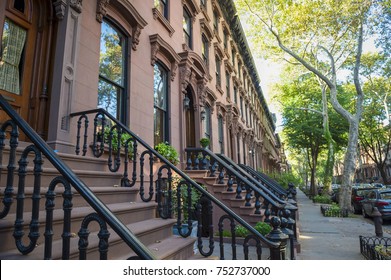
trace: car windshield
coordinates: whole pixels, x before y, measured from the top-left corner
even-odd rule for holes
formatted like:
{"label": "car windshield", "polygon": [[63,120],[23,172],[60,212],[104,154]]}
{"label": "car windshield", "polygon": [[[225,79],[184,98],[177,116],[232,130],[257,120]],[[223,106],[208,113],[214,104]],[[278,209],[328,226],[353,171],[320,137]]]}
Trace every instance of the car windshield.
{"label": "car windshield", "polygon": [[384,192],[380,194],[380,198],[383,199],[387,200],[391,200],[391,192]]}

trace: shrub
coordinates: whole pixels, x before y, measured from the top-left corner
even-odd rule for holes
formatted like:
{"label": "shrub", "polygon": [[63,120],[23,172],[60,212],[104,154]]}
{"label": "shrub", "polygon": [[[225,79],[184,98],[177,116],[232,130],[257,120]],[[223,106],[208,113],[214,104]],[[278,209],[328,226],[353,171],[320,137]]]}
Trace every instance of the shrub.
{"label": "shrub", "polygon": [[239,225],[235,227],[235,233],[237,237],[246,237],[249,233],[249,231],[244,227],[240,225]]}
{"label": "shrub", "polygon": [[175,165],[179,163],[179,155],[175,148],[174,148],[166,142],[162,142],[155,146],[155,150],[173,164]]}
{"label": "shrub", "polygon": [[[115,129],[111,130],[109,127],[105,127],[104,132],[104,143],[108,144],[110,140],[110,130],[112,134],[111,143],[111,144],[113,151],[116,152],[118,151],[118,131]],[[133,149],[132,136],[126,132],[121,134],[120,141],[120,146],[124,148],[126,143],[129,139],[128,150],[128,155],[130,158],[133,154]]]}
{"label": "shrub", "polygon": [[313,199],[314,203],[320,203],[327,204],[331,204],[332,202],[331,198],[328,196],[320,195],[316,195]]}
{"label": "shrub", "polygon": [[210,139],[208,138],[202,138],[201,137],[200,142],[201,147],[205,148],[209,146],[210,142]]}
{"label": "shrub", "polygon": [[289,183],[293,183],[296,187],[297,186],[301,185],[301,178],[298,176],[297,176],[291,172],[284,172],[278,173],[280,172],[276,172],[272,173],[266,174],[272,178],[280,185],[285,189],[288,189],[288,185]]}
{"label": "shrub", "polygon": [[263,222],[260,222],[256,223],[256,224],[254,228],[260,233],[265,236],[266,235],[271,232],[272,228],[268,223]]}

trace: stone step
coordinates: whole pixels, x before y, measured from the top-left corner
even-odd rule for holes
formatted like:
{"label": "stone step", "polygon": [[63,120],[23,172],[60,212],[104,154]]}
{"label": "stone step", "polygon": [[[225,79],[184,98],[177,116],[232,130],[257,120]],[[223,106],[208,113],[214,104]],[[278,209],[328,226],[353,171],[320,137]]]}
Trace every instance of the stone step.
{"label": "stone step", "polygon": [[[156,214],[156,203],[152,202],[145,203],[127,202],[125,203],[118,203],[106,205],[113,213],[120,220],[125,224],[133,223],[150,219],[155,218]],[[8,250],[15,248],[14,243],[13,233],[16,214],[11,214],[0,221],[0,245],[1,251]],[[90,207],[79,207],[72,209],[72,219],[70,227],[70,232],[76,235],[80,228],[81,223],[88,214],[96,212]],[[64,213],[60,208],[53,211],[53,239],[60,239],[63,231],[63,219]],[[40,236],[37,243],[44,243],[44,236],[46,220],[46,212],[40,210],[39,215],[39,228]],[[28,229],[31,218],[31,212],[24,212],[23,213],[25,236],[27,240]],[[91,223],[91,230],[97,229],[97,223]]]}
{"label": "stone step", "polygon": [[[104,203],[107,204],[129,202],[138,201],[139,191],[136,187],[129,188],[121,187],[114,187],[91,187],[92,192]],[[25,198],[23,203],[25,211],[32,211],[32,202],[33,187],[25,187],[24,194]],[[85,199],[72,187],[73,198],[72,199],[73,208],[86,205]],[[55,202],[55,209],[62,209],[62,204],[63,200],[62,196],[64,189],[62,185],[58,185],[55,190],[56,195]],[[39,209],[42,211],[45,209],[46,195],[48,188],[42,188],[40,194],[41,196]],[[9,213],[16,213],[17,202],[16,195],[18,190],[16,187],[13,191],[13,202]],[[4,187],[0,189],[0,200],[3,200],[4,194]]]}
{"label": "stone step", "polygon": [[[122,178],[122,174],[103,171],[77,170],[72,170],[86,185],[90,187],[107,186],[119,186]],[[54,178],[60,175],[58,171],[54,168],[43,168],[40,179],[41,186],[48,186]],[[26,168],[25,185],[33,186],[35,180],[34,171],[33,167],[29,166]],[[14,181],[13,186],[18,186],[19,182],[19,177],[17,171],[14,174]],[[2,178],[6,178],[7,174],[4,166],[1,166],[2,171],[1,174]],[[5,180],[2,185],[6,184]]]}
{"label": "stone step", "polygon": [[[175,222],[173,219],[150,219],[129,224],[127,226],[150,250],[158,259],[178,259],[179,257],[186,258],[193,253],[194,238],[183,238],[172,235],[172,227]],[[136,254],[130,249],[112,229],[108,229],[110,234],[109,243],[108,259],[126,259]],[[43,259],[44,245],[40,243],[33,252],[26,256],[21,255],[17,250],[11,250],[0,253],[0,259],[4,260],[9,259],[32,260]],[[99,259],[99,241],[96,231],[90,233],[89,238],[89,245],[87,251],[87,259]],[[76,236],[70,240],[70,259],[79,259],[78,244],[79,238]],[[61,259],[62,249],[62,240],[57,240],[53,242],[52,259]]]}
{"label": "stone step", "polygon": [[[62,161],[72,169],[90,170],[99,171],[108,171],[107,162],[107,158],[102,157],[98,158],[89,156],[83,156],[74,154],[60,153],[55,153],[60,157]],[[18,163],[24,150],[28,146],[32,143],[24,142],[19,142],[19,145],[16,150],[15,164],[18,169]],[[3,156],[1,164],[7,167],[9,160],[9,146],[7,143],[4,148],[2,156]],[[42,154],[42,158],[44,162],[44,166],[50,168],[54,168],[50,161]],[[29,162],[33,162],[35,155],[34,153],[30,152],[27,158]]]}

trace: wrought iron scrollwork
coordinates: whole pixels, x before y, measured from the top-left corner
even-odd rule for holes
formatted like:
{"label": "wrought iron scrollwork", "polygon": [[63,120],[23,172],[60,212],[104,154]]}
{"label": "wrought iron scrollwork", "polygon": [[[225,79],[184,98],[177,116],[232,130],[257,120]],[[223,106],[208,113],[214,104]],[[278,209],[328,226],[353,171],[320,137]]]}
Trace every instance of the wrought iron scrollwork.
{"label": "wrought iron scrollwork", "polygon": [[0,131],[0,177],[2,174],[2,168],[4,149],[5,145],[6,133],[8,127],[11,127],[9,144],[10,146],[8,163],[7,168],[7,176],[6,187],[4,193],[3,201],[4,209],[0,213],[0,219],[6,217],[10,210],[11,206],[13,202],[13,192],[14,190],[13,186],[14,182],[14,172],[16,168],[15,159],[16,161],[16,149],[18,145],[18,139],[19,133],[17,125],[13,121],[9,120],[2,124]]}
{"label": "wrought iron scrollwork", "polygon": [[[14,232],[14,236],[17,249],[23,254],[27,254],[33,251],[37,243],[39,236],[39,209],[41,182],[41,178],[43,159],[40,151],[34,145],[30,145],[24,150],[19,161],[19,167],[18,174],[19,178],[18,189],[16,198],[17,202],[16,216]],[[30,241],[28,245],[23,245],[24,227],[24,210],[25,188],[25,179],[27,174],[28,156],[31,153],[35,154],[34,161],[34,182],[32,198],[32,207],[31,220],[29,226],[29,232],[28,237]]]}
{"label": "wrought iron scrollwork", "polygon": [[107,228],[106,222],[96,213],[91,213],[84,218],[81,225],[80,231],[78,232],[79,240],[79,260],[87,260],[87,251],[89,243],[88,240],[90,232],[89,233],[88,227],[91,222],[96,221],[99,225],[100,229],[98,233],[99,243],[99,251],[101,260],[106,260],[107,258],[108,249],[109,245],[108,241],[110,234]]}
{"label": "wrought iron scrollwork", "polygon": [[73,195],[69,182],[62,176],[58,176],[52,180],[49,186],[48,190],[46,194],[46,202],[45,206],[46,210],[46,223],[44,237],[45,235],[45,240],[44,259],[52,259],[52,245],[54,232],[53,231],[53,212],[55,208],[55,201],[56,195],[55,190],[58,185],[61,185],[65,188],[62,195],[63,199],[63,210],[64,214],[63,221],[63,228],[62,237],[63,241],[62,252],[62,259],[69,259],[70,255],[70,238],[72,237],[71,228],[71,213],[73,205],[72,201]]}

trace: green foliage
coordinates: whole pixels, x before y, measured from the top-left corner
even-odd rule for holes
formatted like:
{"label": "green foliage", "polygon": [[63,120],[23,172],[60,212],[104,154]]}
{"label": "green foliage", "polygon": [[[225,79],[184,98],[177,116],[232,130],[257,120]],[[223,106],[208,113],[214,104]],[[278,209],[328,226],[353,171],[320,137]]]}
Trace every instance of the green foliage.
{"label": "green foliage", "polygon": [[268,223],[262,222],[257,222],[254,228],[260,233],[264,236],[271,232],[272,228]]}
{"label": "green foliage", "polygon": [[327,204],[331,204],[332,202],[331,198],[328,196],[320,195],[316,195],[313,199],[314,202],[317,203]]}
{"label": "green foliage", "polygon": [[104,132],[104,142],[108,144],[110,140],[110,133],[112,134],[111,139],[111,144],[113,151],[117,152],[118,150],[119,143],[122,148],[124,148],[128,140],[128,155],[130,158],[133,154],[133,148],[132,137],[130,134],[126,133],[122,133],[118,143],[118,132],[115,128],[111,131],[110,127],[105,127]]}
{"label": "green foliage", "polygon": [[288,189],[288,183],[292,183],[296,186],[298,186],[300,185],[302,181],[300,177],[296,175],[291,172],[280,172],[282,173],[276,172],[272,172],[274,173],[270,173],[267,175],[274,179],[277,183],[283,187],[283,188]]}
{"label": "green foliage", "polygon": [[386,259],[391,259],[391,246],[389,246],[387,247],[381,244],[380,245],[376,245],[374,249],[375,249],[375,251],[381,255]]}
{"label": "green foliage", "polygon": [[237,225],[235,228],[235,233],[237,237],[246,237],[249,233],[249,231],[244,227],[240,225]]}
{"label": "green foliage", "polygon": [[173,164],[175,165],[179,163],[179,155],[175,148],[174,148],[166,142],[162,142],[155,146],[155,150]]}
{"label": "green foliage", "polygon": [[[262,222],[258,222],[254,227],[254,229],[264,236],[271,232],[272,228],[268,223]],[[237,225],[235,228],[235,236],[238,237],[243,237],[243,238],[249,235],[250,233],[246,228],[241,225]],[[231,237],[232,235],[230,230],[223,230],[223,236],[226,237]]]}
{"label": "green foliage", "polygon": [[[189,197],[189,193],[187,189],[187,185],[183,184],[181,186],[181,190],[180,195],[181,193],[180,202],[180,206],[182,210],[183,218],[186,221],[189,217],[192,218],[192,213],[189,213],[188,208],[189,199],[190,199],[190,203],[192,211],[193,210],[195,210],[195,207],[200,199],[202,195],[202,194],[193,187],[191,187],[191,198]],[[172,193],[173,205],[174,213],[176,213],[176,209],[178,204],[177,193],[179,185],[183,180],[182,178],[175,174],[172,178]],[[202,186],[204,190],[206,187]]]}
{"label": "green foliage", "polygon": [[201,147],[206,148],[210,145],[210,139],[208,138],[202,138],[201,137],[200,142]]}

